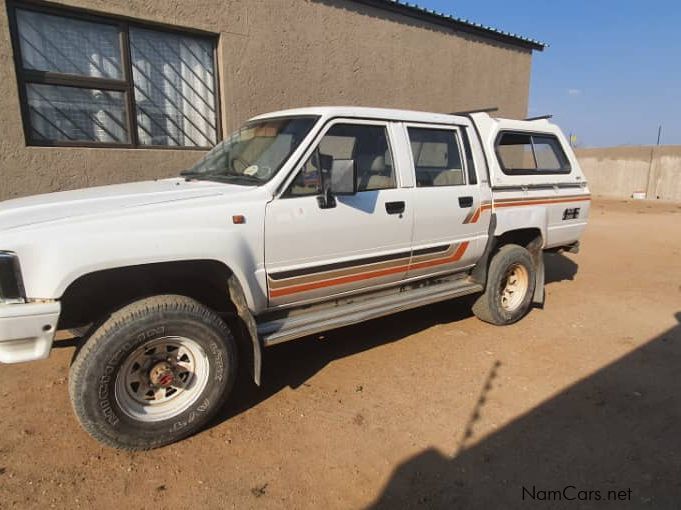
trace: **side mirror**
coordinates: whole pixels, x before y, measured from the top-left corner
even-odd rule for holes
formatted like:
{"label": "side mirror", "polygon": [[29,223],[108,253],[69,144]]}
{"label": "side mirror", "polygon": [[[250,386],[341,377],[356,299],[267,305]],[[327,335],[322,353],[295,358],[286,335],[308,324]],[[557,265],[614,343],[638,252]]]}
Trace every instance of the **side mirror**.
{"label": "side mirror", "polygon": [[330,174],[330,189],[333,194],[338,196],[349,195],[355,195],[357,192],[357,167],[354,160],[349,159],[347,160],[334,160]]}
{"label": "side mirror", "polygon": [[357,168],[354,160],[350,159],[346,160],[336,160],[331,156],[319,154],[319,160],[321,168],[322,188],[322,195],[317,197],[320,208],[325,209],[332,208],[336,206],[335,196],[342,196],[355,195],[357,192]]}

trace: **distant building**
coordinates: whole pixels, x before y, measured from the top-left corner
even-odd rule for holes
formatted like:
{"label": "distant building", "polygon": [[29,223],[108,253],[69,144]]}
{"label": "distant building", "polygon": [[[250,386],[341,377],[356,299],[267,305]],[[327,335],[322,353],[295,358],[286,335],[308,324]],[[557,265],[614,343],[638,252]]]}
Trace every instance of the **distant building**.
{"label": "distant building", "polygon": [[0,199],[77,187],[173,175],[199,158],[202,150],[210,147],[250,116],[272,110],[311,105],[365,105],[447,112],[497,105],[502,115],[517,117],[526,115],[532,51],[544,49],[543,43],[390,0],[200,0],[181,2],[68,0],[58,3],[4,0],[6,7],[0,15],[0,164]]}

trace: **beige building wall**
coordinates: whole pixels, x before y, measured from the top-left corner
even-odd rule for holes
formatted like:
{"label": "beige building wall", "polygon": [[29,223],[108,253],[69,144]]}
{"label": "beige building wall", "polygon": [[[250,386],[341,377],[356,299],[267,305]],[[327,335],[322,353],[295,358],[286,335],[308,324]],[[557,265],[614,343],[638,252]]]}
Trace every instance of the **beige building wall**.
{"label": "beige building wall", "polygon": [[[108,0],[64,0],[61,4],[142,20],[219,33],[218,55],[223,132],[227,134],[252,115],[273,110],[314,105],[361,105],[446,112],[498,105],[501,116],[520,117],[526,115],[532,51],[344,0],[193,0],[188,2]],[[3,4],[0,19],[0,199],[87,186],[169,176],[191,165],[202,153],[191,150],[115,149],[27,147],[24,138],[6,9]]]}
{"label": "beige building wall", "polygon": [[588,181],[589,187],[594,195],[615,198],[630,198],[634,192],[645,192],[648,199],[657,199],[681,202],[681,146],[633,146],[629,147],[582,149],[575,151]]}

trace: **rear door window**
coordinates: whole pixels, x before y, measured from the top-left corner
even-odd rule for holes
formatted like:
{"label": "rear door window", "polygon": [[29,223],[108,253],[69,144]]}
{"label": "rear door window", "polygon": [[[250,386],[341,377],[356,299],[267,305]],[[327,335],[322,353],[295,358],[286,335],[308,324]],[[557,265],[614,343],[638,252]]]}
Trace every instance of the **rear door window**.
{"label": "rear door window", "polygon": [[415,170],[416,183],[417,187],[455,186],[465,184],[464,171],[456,131],[452,130],[424,128],[409,127],[408,130]]}

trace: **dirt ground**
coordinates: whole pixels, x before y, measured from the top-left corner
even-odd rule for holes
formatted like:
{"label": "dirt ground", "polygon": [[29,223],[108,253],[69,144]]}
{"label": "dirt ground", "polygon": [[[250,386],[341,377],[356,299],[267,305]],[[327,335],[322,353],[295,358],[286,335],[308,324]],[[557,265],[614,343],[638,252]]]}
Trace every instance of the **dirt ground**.
{"label": "dirt ground", "polygon": [[258,389],[246,380],[238,382],[235,397],[211,428],[178,444],[146,453],[125,453],[101,447],[81,430],[72,413],[65,386],[73,342],[63,342],[46,361],[0,368],[0,508],[342,508],[513,508],[517,507],[678,508],[681,494],[681,206],[660,203],[597,201],[579,255],[547,256],[547,301],[514,326],[499,328],[482,323],[469,313],[470,300],[447,302],[271,348],[264,356],[264,386]]}

